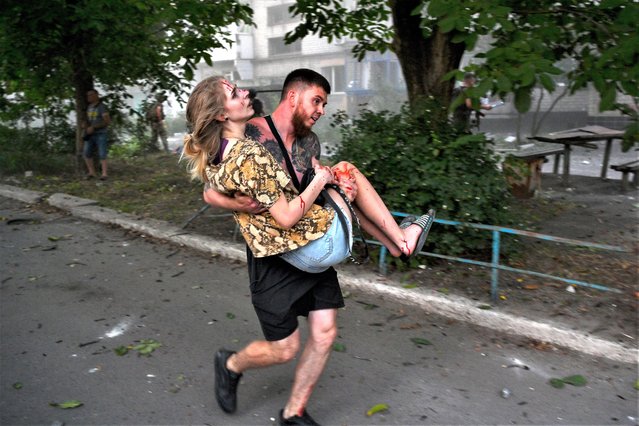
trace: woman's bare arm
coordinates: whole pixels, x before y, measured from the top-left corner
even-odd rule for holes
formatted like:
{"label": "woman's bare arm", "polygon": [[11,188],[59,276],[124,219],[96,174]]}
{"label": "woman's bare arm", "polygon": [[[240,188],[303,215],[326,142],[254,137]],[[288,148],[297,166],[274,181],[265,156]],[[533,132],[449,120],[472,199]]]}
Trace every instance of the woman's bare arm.
{"label": "woman's bare arm", "polygon": [[310,209],[314,201],[326,184],[333,182],[333,175],[331,169],[325,166],[315,165],[315,176],[303,193],[289,202],[286,199],[285,195],[282,193],[279,198],[269,211],[277,223],[284,229],[289,229],[295,225]]}

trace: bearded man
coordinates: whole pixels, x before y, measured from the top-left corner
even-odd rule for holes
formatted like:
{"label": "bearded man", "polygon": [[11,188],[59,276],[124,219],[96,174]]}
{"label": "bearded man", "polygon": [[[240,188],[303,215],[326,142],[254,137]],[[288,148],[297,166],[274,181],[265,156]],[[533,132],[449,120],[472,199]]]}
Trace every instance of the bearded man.
{"label": "bearded man", "polygon": [[[337,332],[337,311],[344,303],[336,272],[333,268],[316,275],[299,270],[277,256],[254,258],[251,249],[246,249],[252,299],[265,339],[254,341],[237,352],[221,349],[215,354],[215,391],[218,404],[226,413],[233,413],[237,406],[237,384],[246,370],[289,362],[295,358],[301,347],[298,316],[308,317],[308,338],[298,362],[290,395],[286,405],[279,413],[279,425],[318,425],[306,411],[308,400],[328,360]],[[263,144],[281,164],[284,170],[288,170],[284,158],[284,154],[277,140],[279,135],[300,181],[306,169],[319,160],[321,148],[318,137],[310,130],[324,113],[331,86],[323,76],[310,69],[298,69],[291,72],[285,79],[279,104],[270,117],[254,117],[247,125],[246,135]],[[256,201],[242,194],[231,198],[206,187],[204,193],[205,201],[214,206],[231,210],[258,213],[264,210]]]}

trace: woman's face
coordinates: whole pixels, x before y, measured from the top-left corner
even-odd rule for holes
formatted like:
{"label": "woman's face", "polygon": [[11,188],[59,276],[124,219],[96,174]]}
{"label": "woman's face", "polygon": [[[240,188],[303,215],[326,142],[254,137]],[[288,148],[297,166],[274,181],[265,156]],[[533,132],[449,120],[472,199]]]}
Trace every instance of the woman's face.
{"label": "woman's face", "polygon": [[254,112],[248,90],[240,89],[235,85],[226,80],[222,80],[222,84],[226,99],[225,100],[224,109],[229,121],[248,121],[253,116]]}

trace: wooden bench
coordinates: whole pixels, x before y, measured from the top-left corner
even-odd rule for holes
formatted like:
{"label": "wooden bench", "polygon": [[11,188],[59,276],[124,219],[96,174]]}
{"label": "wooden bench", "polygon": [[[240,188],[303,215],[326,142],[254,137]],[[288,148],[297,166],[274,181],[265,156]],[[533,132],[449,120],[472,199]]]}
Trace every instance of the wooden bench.
{"label": "wooden bench", "polygon": [[633,181],[633,185],[635,188],[639,187],[639,160],[634,160],[629,162],[621,164],[615,165],[611,165],[610,168],[614,170],[622,173],[622,179],[621,184],[623,192],[627,191],[628,187],[628,175],[632,173],[634,174]]}
{"label": "wooden bench", "polygon": [[559,160],[560,156],[564,154],[564,148],[559,146],[557,147],[543,147],[541,148],[535,147],[511,153],[515,157],[523,160],[529,162],[539,159],[544,159],[544,163],[547,156],[554,155],[553,173],[558,174]]}

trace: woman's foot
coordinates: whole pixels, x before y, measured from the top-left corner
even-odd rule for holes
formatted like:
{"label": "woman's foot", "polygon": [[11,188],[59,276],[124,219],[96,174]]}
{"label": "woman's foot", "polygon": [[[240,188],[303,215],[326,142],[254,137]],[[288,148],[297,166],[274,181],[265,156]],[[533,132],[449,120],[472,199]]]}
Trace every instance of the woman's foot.
{"label": "woman's foot", "polygon": [[427,236],[435,218],[435,211],[431,208],[427,214],[423,215],[418,218],[411,216],[406,217],[400,224],[400,228],[403,230],[405,239],[404,244],[400,249],[402,252],[401,259],[406,260],[422,250]]}

